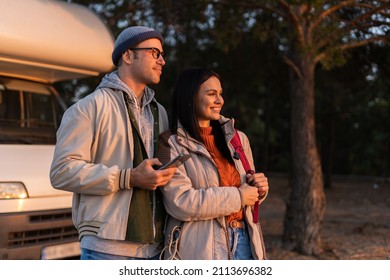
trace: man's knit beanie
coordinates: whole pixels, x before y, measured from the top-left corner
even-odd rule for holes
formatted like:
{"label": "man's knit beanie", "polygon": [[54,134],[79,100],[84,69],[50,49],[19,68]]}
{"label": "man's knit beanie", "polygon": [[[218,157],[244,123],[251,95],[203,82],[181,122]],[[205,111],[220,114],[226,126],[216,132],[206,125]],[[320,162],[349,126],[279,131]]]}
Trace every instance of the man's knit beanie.
{"label": "man's knit beanie", "polygon": [[163,39],[162,35],[158,32],[151,28],[146,27],[142,26],[133,26],[127,28],[121,32],[116,40],[113,51],[112,56],[112,60],[115,66],[117,66],[119,59],[124,52],[128,49],[135,46],[144,41],[148,39],[155,38],[160,40],[163,45]]}

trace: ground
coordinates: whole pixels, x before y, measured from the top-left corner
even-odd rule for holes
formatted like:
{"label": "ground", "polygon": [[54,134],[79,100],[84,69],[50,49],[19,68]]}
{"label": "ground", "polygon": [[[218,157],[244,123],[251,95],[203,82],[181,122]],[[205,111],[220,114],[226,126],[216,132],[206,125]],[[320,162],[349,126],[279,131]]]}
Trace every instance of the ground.
{"label": "ground", "polygon": [[347,260],[390,260],[390,182],[378,178],[356,177],[335,177],[332,188],[325,191],[326,199],[326,208],[322,230],[322,238],[324,246],[324,253],[316,257],[303,255],[293,252],[283,250],[281,240],[283,228],[283,220],[290,189],[287,178],[277,174],[268,175],[270,187],[269,195],[266,200],[260,207],[260,216],[267,252],[267,258],[271,260],[292,260],[315,259],[325,259],[332,260],[336,259]]}

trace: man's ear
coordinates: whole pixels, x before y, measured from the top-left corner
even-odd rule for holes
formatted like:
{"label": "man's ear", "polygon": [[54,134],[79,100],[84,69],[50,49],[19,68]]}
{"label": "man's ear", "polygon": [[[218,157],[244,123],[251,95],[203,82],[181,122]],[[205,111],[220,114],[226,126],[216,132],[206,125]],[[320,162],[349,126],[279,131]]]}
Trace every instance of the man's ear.
{"label": "man's ear", "polygon": [[131,52],[128,50],[126,50],[122,55],[122,61],[127,64],[131,64],[132,62],[133,57]]}

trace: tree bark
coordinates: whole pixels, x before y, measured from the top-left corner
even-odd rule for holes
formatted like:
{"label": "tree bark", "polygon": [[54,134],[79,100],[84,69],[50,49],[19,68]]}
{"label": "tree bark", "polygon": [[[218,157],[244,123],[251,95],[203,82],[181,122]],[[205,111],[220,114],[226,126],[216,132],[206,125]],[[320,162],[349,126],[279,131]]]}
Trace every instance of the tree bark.
{"label": "tree bark", "polygon": [[293,250],[309,255],[318,255],[322,250],[321,229],[325,206],[325,200],[321,164],[316,143],[314,104],[314,74],[315,64],[313,59],[308,55],[304,55],[294,60],[300,72],[298,76],[296,72],[291,71],[290,77],[291,93],[291,143],[292,161],[291,192],[286,211],[284,221],[283,244],[286,249]]}

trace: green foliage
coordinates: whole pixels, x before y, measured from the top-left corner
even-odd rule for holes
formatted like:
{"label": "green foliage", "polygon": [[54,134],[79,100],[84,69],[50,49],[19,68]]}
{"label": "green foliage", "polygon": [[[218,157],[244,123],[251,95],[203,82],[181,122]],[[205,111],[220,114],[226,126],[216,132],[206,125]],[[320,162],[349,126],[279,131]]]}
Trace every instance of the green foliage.
{"label": "green foliage", "polygon": [[328,53],[324,57],[320,62],[322,66],[325,70],[330,70],[335,67],[339,67],[344,65],[347,61],[347,57],[346,56],[347,54],[339,49],[333,49],[326,52]]}

